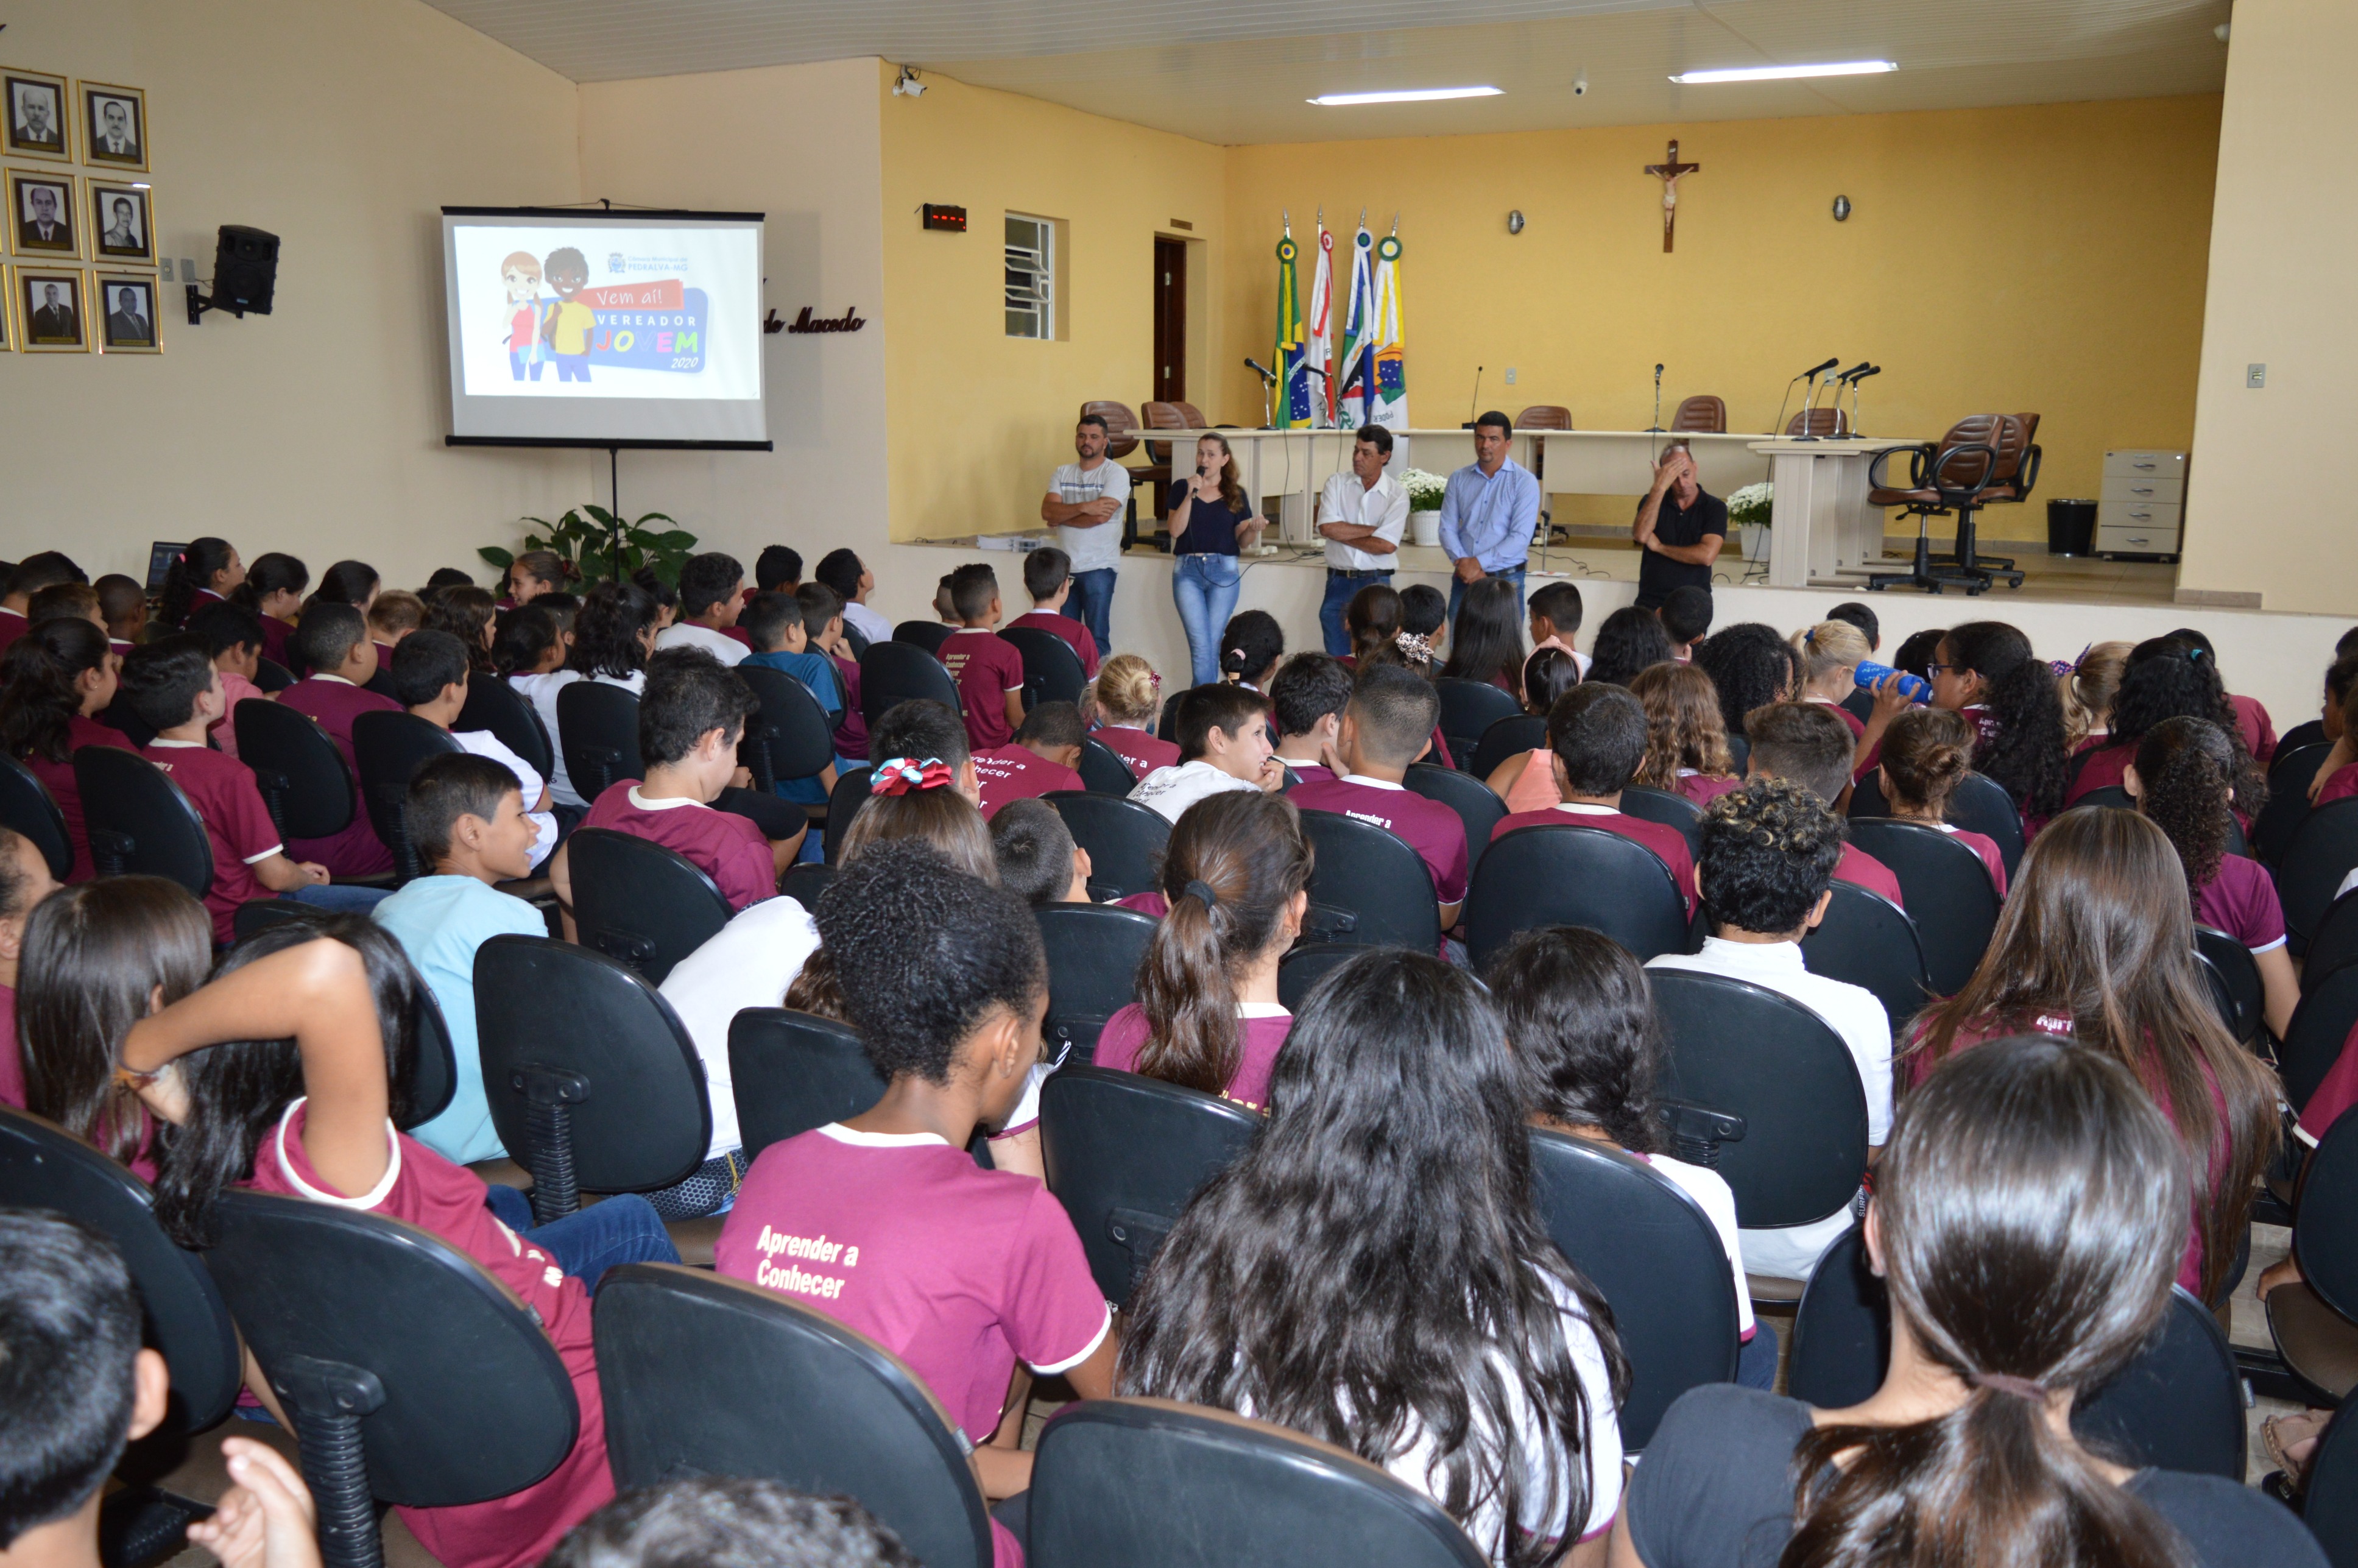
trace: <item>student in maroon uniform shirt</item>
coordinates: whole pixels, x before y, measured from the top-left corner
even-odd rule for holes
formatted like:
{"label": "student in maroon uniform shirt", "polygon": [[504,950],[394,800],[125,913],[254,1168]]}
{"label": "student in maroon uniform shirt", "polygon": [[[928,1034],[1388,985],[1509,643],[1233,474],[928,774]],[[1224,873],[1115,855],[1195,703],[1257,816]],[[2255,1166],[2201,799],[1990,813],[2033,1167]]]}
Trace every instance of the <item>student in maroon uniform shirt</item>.
{"label": "student in maroon uniform shirt", "polygon": [[74,751],[92,745],[134,749],[130,739],[94,717],[115,700],[121,662],[103,632],[84,620],[50,621],[16,641],[0,658],[0,748],[32,773],[46,788],[59,811],[74,859],[67,881],[84,881],[95,874],[71,759]]}
{"label": "student in maroon uniform shirt", "polygon": [[[1931,826],[1972,849],[1980,857],[2001,900],[2006,893],[2009,878],[1996,841],[1980,833],[1956,827],[1944,820],[1950,802],[1969,770],[1974,741],[1970,722],[1953,711],[1917,708],[1900,715],[1885,731],[1877,775],[1891,817]],[[1835,876],[1876,885],[1866,879],[1847,875],[1848,865],[1837,868]],[[1846,846],[1847,854],[1866,858]]]}
{"label": "student in maroon uniform shirt", "polygon": [[[294,656],[314,673],[278,694],[280,704],[314,719],[333,741],[353,784],[355,804],[362,799],[352,739],[352,720],[362,712],[401,712],[401,704],[393,697],[364,689],[378,673],[377,651],[362,611],[349,604],[319,601],[305,612],[291,647]],[[320,861],[335,876],[351,878],[380,875],[394,871],[393,856],[377,837],[368,813],[356,806],[352,822],[329,838],[294,840],[290,848],[298,858]],[[270,621],[265,618],[265,658]]]}
{"label": "student in maroon uniform shirt", "polygon": [[1036,797],[1055,791],[1077,791],[1086,787],[1076,770],[1086,730],[1077,707],[1070,702],[1045,702],[1027,715],[1009,744],[972,754],[972,766],[979,784],[981,809],[986,818],[992,816],[1001,806],[1017,799]]}
{"label": "student in maroon uniform shirt", "polygon": [[1555,806],[1509,815],[1493,828],[1492,842],[1520,828],[1548,826],[1580,826],[1604,829],[1638,841],[1655,853],[1669,869],[1691,917],[1696,903],[1694,868],[1685,838],[1677,829],[1622,814],[1618,808],[1622,791],[1630,784],[1643,758],[1648,738],[1646,713],[1637,698],[1621,687],[1585,682],[1563,695],[1549,716],[1549,740],[1561,777],[1562,802]]}
{"label": "student in maroon uniform shirt", "polygon": [[243,580],[230,593],[230,600],[259,616],[265,635],[264,657],[299,673],[303,655],[291,643],[303,607],[303,595],[310,581],[308,567],[297,557],[279,552],[265,552],[247,566]]}
{"label": "student in maroon uniform shirt", "polygon": [[86,582],[86,577],[71,560],[58,551],[42,551],[18,562],[6,578],[5,593],[0,593],[0,651],[7,648],[31,630],[30,601],[33,595],[52,585]]}
{"label": "student in maroon uniform shirt", "polygon": [[[1754,709],[1745,719],[1750,748],[1747,778],[1785,778],[1812,791],[1825,806],[1839,816],[1846,806],[1855,753],[1855,739],[1834,708],[1802,700],[1772,704]],[[1868,888],[1904,909],[1899,882],[1888,868],[1845,839],[1833,877]]]}
{"label": "student in maroon uniform shirt", "polygon": [[1285,661],[1271,682],[1269,691],[1277,739],[1275,754],[1301,782],[1331,779],[1343,712],[1352,699],[1353,671],[1340,660],[1319,652],[1303,652]]}
{"label": "student in maroon uniform shirt", "polygon": [[1094,679],[1099,671],[1101,653],[1090,630],[1081,622],[1062,612],[1072,589],[1070,557],[1063,550],[1048,546],[1029,552],[1022,566],[1024,584],[1033,608],[1010,623],[1011,627],[1022,627],[1047,632],[1070,644],[1081,663],[1085,677]]}
{"label": "student in maroon uniform shirt", "polygon": [[1403,667],[1377,663],[1361,673],[1338,730],[1336,753],[1344,770],[1339,777],[1303,781],[1288,796],[1299,810],[1334,812],[1384,827],[1416,849],[1432,875],[1441,927],[1445,931],[1455,925],[1466,892],[1469,859],[1463,820],[1452,807],[1408,790],[1403,782],[1407,769],[1427,752],[1430,733],[1440,714],[1436,687]]}
{"label": "student in maroon uniform shirt", "polygon": [[1098,725],[1095,736],[1120,756],[1140,781],[1159,769],[1177,765],[1182,759],[1178,745],[1153,733],[1159,712],[1161,678],[1145,659],[1134,654],[1122,654],[1108,658],[1089,689],[1087,704]]}
{"label": "student in maroon uniform shirt", "polygon": [[952,572],[949,589],[961,630],[952,633],[939,648],[939,657],[960,688],[969,741],[976,752],[987,751],[1009,741],[1024,718],[1022,655],[995,633],[1003,613],[996,575],[988,565],[973,562]]}

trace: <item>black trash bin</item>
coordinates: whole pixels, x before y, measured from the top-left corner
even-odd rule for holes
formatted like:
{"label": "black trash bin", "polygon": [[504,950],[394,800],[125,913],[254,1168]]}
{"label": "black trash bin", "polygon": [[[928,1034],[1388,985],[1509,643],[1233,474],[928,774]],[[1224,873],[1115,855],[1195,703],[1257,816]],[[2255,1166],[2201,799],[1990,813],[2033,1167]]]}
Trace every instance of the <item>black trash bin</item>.
{"label": "black trash bin", "polygon": [[2083,556],[2091,552],[2099,504],[2095,500],[2057,498],[2047,502],[2048,527],[2048,551],[2050,556],[2068,557]]}

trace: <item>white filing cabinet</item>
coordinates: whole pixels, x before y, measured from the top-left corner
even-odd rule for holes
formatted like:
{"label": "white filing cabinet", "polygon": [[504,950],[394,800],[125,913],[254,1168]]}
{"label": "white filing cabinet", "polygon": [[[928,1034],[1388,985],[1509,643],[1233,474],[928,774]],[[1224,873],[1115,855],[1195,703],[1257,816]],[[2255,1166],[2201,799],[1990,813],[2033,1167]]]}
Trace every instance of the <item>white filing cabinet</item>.
{"label": "white filing cabinet", "polygon": [[2093,550],[2101,557],[2125,555],[2176,558],[2180,553],[2187,453],[2179,450],[2122,449],[2105,452]]}

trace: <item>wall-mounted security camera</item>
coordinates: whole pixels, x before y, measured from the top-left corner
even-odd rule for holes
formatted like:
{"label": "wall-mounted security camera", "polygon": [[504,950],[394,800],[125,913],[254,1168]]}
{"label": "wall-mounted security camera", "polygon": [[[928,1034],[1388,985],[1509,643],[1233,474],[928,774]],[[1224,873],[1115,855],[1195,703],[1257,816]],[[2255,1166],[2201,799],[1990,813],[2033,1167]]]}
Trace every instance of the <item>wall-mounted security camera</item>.
{"label": "wall-mounted security camera", "polygon": [[1575,96],[1585,96],[1588,90],[1588,83],[1585,73],[1576,76],[1572,85],[1572,91]]}
{"label": "wall-mounted security camera", "polygon": [[916,67],[903,64],[892,90],[894,95],[906,95],[914,98],[920,97],[926,92],[926,86],[920,80]]}

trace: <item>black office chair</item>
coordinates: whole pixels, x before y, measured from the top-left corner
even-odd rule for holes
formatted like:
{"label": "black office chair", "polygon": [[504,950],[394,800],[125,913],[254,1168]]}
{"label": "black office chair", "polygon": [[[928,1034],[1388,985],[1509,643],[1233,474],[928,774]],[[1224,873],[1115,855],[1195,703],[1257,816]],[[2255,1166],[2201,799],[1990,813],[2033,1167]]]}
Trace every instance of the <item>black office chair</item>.
{"label": "black office chair", "polygon": [[2195,929],[2196,949],[2222,979],[2230,1006],[2227,1022],[2239,1041],[2248,1046],[2260,1040],[2265,1022],[2265,989],[2253,954],[2238,940],[2230,935],[2198,924]]}
{"label": "black office chair", "polygon": [[747,721],[739,746],[740,761],[751,771],[755,789],[769,794],[780,780],[796,780],[817,776],[834,762],[832,729],[826,711],[801,682],[783,671],[741,663],[735,672],[752,689],[759,707]]}
{"label": "black office chair", "polygon": [[1065,1207],[1105,1299],[1117,1307],[1126,1301],[1195,1193],[1240,1154],[1263,1123],[1263,1117],[1231,1101],[1133,1074],[1070,1064],[1048,1077],[1041,1087],[1041,1140],[1048,1188]]}
{"label": "black office chair", "polygon": [[826,863],[832,865],[838,861],[842,841],[859,811],[870,797],[872,770],[866,765],[840,771],[834,789],[830,792],[823,836],[823,853]]}
{"label": "black office chair", "polygon": [[1685,838],[1692,860],[1699,864],[1701,858],[1702,822],[1704,808],[1683,794],[1632,784],[1622,791],[1619,808],[1625,815],[1674,828]]}
{"label": "black office chair", "polygon": [[1632,1453],[1643,1450],[1670,1404],[1693,1386],[1735,1380],[1739,1352],[1739,1314],[1729,1257],[1713,1223],[1691,1195],[1642,1161],[1601,1145],[1551,1131],[1533,1130],[1531,1137],[1536,1203],[1552,1241],[1606,1296],[1633,1371],[1629,1394],[1618,1415],[1623,1444]]}
{"label": "black office chair", "polygon": [[2353,1027],[2358,1027],[2358,965],[2346,965],[2313,981],[2297,1005],[2277,1053],[2278,1075],[2287,1101],[2297,1108],[2305,1107],[2340,1055]]}
{"label": "black office chair", "polygon": [[1929,981],[1936,996],[1955,995],[1972,977],[1987,948],[1999,914],[2000,902],[1983,860],[1973,849],[1930,825],[1882,817],[1853,818],[1848,827],[1853,844],[1887,867],[1900,882],[1909,914],[1920,936]]}
{"label": "black office chair", "polygon": [[1864,723],[1871,719],[1875,699],[1873,692],[1866,687],[1857,687],[1838,705]]}
{"label": "black office chair", "polygon": [[648,1192],[676,1184],[702,1164],[710,1141],[711,1118],[702,1063],[682,1023],[652,984],[626,966],[579,946],[536,937],[500,935],[476,950],[475,984],[480,1055],[492,1123],[512,1158],[533,1173],[532,1204],[541,1224],[575,1211],[580,1193]]}
{"label": "black office chair", "polygon": [[990,1568],[993,1549],[990,1520],[964,1452],[990,1433],[957,1434],[923,1382],[884,1347],[771,1289],[676,1265],[632,1263],[611,1271],[600,1292],[594,1330],[611,1466],[618,1487],[653,1487],[682,1475],[720,1475],[770,1479],[806,1494],[855,1496],[927,1568]]}
{"label": "black office chair", "polygon": [[[2139,809],[2137,803],[2122,785],[2106,785],[2089,791],[2073,802],[2074,806],[2101,806],[2135,812]],[[2251,851],[2242,827],[2231,811],[2227,815],[2225,853],[2248,856]]]}
{"label": "black office chair", "polygon": [[888,1086],[855,1032],[846,1024],[784,1008],[748,1008],[738,1012],[730,1022],[728,1049],[743,1156],[749,1163],[763,1149],[811,1130],[860,1115],[878,1102]]}
{"label": "black office chair", "polygon": [[1511,757],[1548,746],[1545,717],[1517,712],[1495,719],[1482,731],[1468,754],[1454,738],[1450,741],[1453,755],[1458,759],[1458,766],[1476,779],[1485,781]]}
{"label": "black office chair", "polygon": [[451,729],[460,731],[487,730],[546,780],[554,773],[556,750],[535,705],[499,676],[478,673],[470,677],[467,699]]}
{"label": "black office chair", "polygon": [[722,929],[734,913],[710,876],[687,858],[650,839],[605,828],[580,828],[568,838],[574,914],[581,945],[638,969],[651,985],[660,985],[675,965]]}
{"label": "black office chair", "polygon": [[1187,688],[1183,687],[1164,698],[1154,731],[1157,737],[1166,741],[1176,741],[1176,717],[1178,706]]}
{"label": "black office chair", "polygon": [[2339,800],[2311,810],[2292,833],[2275,873],[2287,926],[2289,950],[2296,957],[2304,956],[2309,935],[2318,928],[2336,897],[2341,882],[2358,863],[2358,800]]}
{"label": "black office chair", "polygon": [[617,782],[644,779],[645,771],[638,748],[639,697],[624,687],[586,678],[568,683],[557,692],[558,744],[564,757],[569,781],[576,793],[591,803]]}
{"label": "black office chair", "polygon": [[922,698],[938,702],[956,715],[964,710],[957,685],[931,650],[899,639],[873,644],[860,659],[861,713],[872,735],[883,714],[903,701]]}
{"label": "black office chair", "polygon": [[286,666],[265,657],[257,658],[257,669],[254,680],[258,689],[267,695],[274,695],[296,684],[297,676]]}
{"label": "black office chair", "polygon": [[1297,941],[1282,958],[1279,968],[1280,1002],[1291,1012],[1300,1012],[1311,990],[1332,971],[1368,951],[1364,946],[1339,942]]}
{"label": "black office chair", "polygon": [[233,941],[242,943],[261,931],[281,923],[297,922],[316,925],[328,920],[335,913],[321,906],[305,903],[290,898],[274,897],[248,901],[241,904],[233,915]]}
{"label": "black office chair", "polygon": [[[2075,1436],[2124,1464],[2244,1480],[2245,1439],[2241,1376],[2217,1319],[2184,1289],[2173,1286],[2168,1310],[2149,1344],[2108,1383],[2076,1402],[2071,1420]],[[1884,1381],[1890,1346],[1889,1307],[1885,1282],[1868,1269],[1862,1230],[1855,1227],[1823,1256],[1796,1312],[1788,1366],[1790,1396],[1820,1408],[1847,1408],[1873,1395]]]}
{"label": "black office chair", "polygon": [[2305,994],[2331,972],[2358,959],[2358,892],[2339,897],[2326,911],[2310,935],[2300,973],[2301,990]]}
{"label": "black office chair", "polygon": [[1044,796],[1059,813],[1075,840],[1091,857],[1091,895],[1121,897],[1154,889],[1162,854],[1169,839],[1171,824],[1152,809],[1135,802],[1087,792],[1055,791]]}
{"label": "black office chair", "polygon": [[449,1028],[438,1000],[429,989],[421,984],[415,989],[416,1004],[411,1022],[413,1041],[411,1075],[407,1088],[406,1113],[395,1119],[402,1130],[407,1131],[428,1123],[445,1110],[454,1098],[459,1081],[459,1068]]}
{"label": "black office chair", "polygon": [[1284,1563],[1290,1568],[1482,1568],[1487,1558],[1434,1501],[1369,1462],[1290,1430],[1223,1411],[1158,1400],[1122,1399],[1066,1404],[1039,1435],[1028,1509],[1027,1561],[1036,1568],[1191,1568],[1208,1563]]}
{"label": "black office chair", "polygon": [[406,712],[374,711],[355,716],[352,730],[352,744],[362,799],[376,836],[393,853],[397,877],[405,882],[431,871],[408,835],[404,813],[409,784],[417,769],[432,757],[464,751],[450,734],[429,721]]}
{"label": "black office chair", "polygon": [[1053,633],[1035,627],[1011,626],[999,632],[1001,639],[1016,648],[1022,657],[1024,678],[1024,700],[1027,710],[1047,701],[1079,702],[1087,682],[1078,655],[1071,645]]}
{"label": "black office chair", "polygon": [[1558,925],[1589,927],[1611,937],[1642,959],[1689,949],[1690,913],[1667,865],[1647,847],[1619,834],[1571,823],[1519,828],[1495,842],[1473,877],[1463,916],[1470,957],[1477,968],[1521,930]]}
{"label": "black office chair", "polygon": [[835,868],[821,862],[802,862],[791,867],[780,880],[780,892],[783,896],[793,898],[807,911],[815,911],[817,901],[833,879]]}
{"label": "black office chair", "polygon": [[1511,694],[1489,683],[1448,676],[1434,682],[1441,704],[1440,726],[1454,758],[1473,756],[1489,726],[1500,719],[1523,714],[1520,701]]}
{"label": "black office chair", "polygon": [[2330,742],[2320,741],[2299,747],[2281,743],[2267,771],[2267,800],[2254,823],[2251,837],[2255,857],[2272,867],[2280,864],[2294,832],[2311,810],[2307,788],[2332,749]]}
{"label": "black office chair", "polygon": [[1445,767],[1433,762],[1421,762],[1408,768],[1403,782],[1409,790],[1448,806],[1458,815],[1466,835],[1469,874],[1487,850],[1492,831],[1507,814],[1504,801],[1483,784],[1481,774]]}
{"label": "black office chair", "polygon": [[1336,812],[1308,809],[1299,814],[1302,830],[1314,856],[1308,891],[1312,902],[1354,914],[1356,921],[1341,939],[1363,946],[1403,947],[1428,953],[1437,952],[1441,937],[1433,875],[1419,851],[1389,829]]}
{"label": "black office chair", "polygon": [[2358,1568],[2358,1407],[2345,1405],[2338,1410],[2324,1432],[2313,1457],[2300,1503],[2301,1518],[2320,1545],[2331,1568]]}
{"label": "black office chair", "polygon": [[104,746],[88,746],[74,753],[73,767],[94,868],[98,875],[145,874],[161,876],[177,882],[200,900],[211,888],[215,868],[207,831],[191,804],[164,773],[137,752]]}
{"label": "black office chair", "polygon": [[39,779],[13,758],[0,752],[0,825],[27,838],[42,855],[54,880],[64,881],[74,869],[72,847],[63,816]]}
{"label": "black office chair", "polygon": [[1126,761],[1109,747],[1093,736],[1085,736],[1077,769],[1087,793],[1126,796],[1138,781]]}
{"label": "black office chair", "polygon": [[1144,914],[1110,905],[1060,903],[1039,907],[1034,911],[1048,957],[1050,1001],[1043,1029],[1049,1058],[1092,1061],[1099,1033],[1112,1015],[1135,1000],[1135,977],[1159,923]]}
{"label": "black office chair", "polygon": [[1877,892],[1839,879],[1833,882],[1827,914],[1817,927],[1806,935],[1801,947],[1809,972],[1855,985],[1873,992],[1883,1004],[1896,1037],[1904,1037],[1907,1023],[1930,1000],[1930,980],[1922,943],[1915,923],[1907,913]]}
{"label": "black office chair", "polygon": [[[2020,815],[2003,787],[1982,774],[1968,773],[1952,796],[1944,819],[1949,825],[1985,835],[1997,845],[2010,884],[2025,846]],[[1855,785],[1846,815],[1853,821],[1890,816],[1877,773],[1871,773]]]}
{"label": "black office chair", "polygon": [[2358,1227],[2358,1116],[2345,1114],[2336,1120],[2309,1156],[2293,1223],[2292,1250],[2302,1267],[2303,1281],[2277,1285],[2263,1302],[2277,1349],[2292,1375],[2313,1392],[2312,1405],[2340,1404],[2358,1384],[2358,1255],[2347,1239]]}
{"label": "black office chair", "polygon": [[850,647],[854,664],[871,644],[871,639],[848,621],[843,625],[843,638]]}
{"label": "black office chair", "polygon": [[891,641],[915,647],[937,657],[942,644],[960,628],[937,622],[908,621],[898,623],[894,628]]}
{"label": "black office chair", "polygon": [[[1790,1227],[1822,1221],[1849,1206],[1866,1170],[1868,1113],[1860,1071],[1843,1039],[1819,1015],[1787,996],[1726,976],[1679,969],[1649,971],[1655,1008],[1666,1037],[1662,1093],[1745,1119],[1742,1139],[1713,1145],[1705,1153],[1734,1191],[1740,1225],[1747,1228]],[[1755,1274],[1750,1284],[1755,1300],[1797,1300],[1801,1283]]]}
{"label": "black office chair", "polygon": [[[1918,519],[1919,532],[1910,571],[1869,574],[1866,588],[1877,592],[1891,585],[1916,586],[1938,595],[1946,584],[1963,587],[1969,597],[1986,591],[1999,577],[2019,589],[2023,575],[2002,563],[1974,559],[1972,545],[1974,512],[1991,501],[2015,499],[2008,486],[2024,460],[2028,433],[2016,416],[1988,413],[1960,419],[1938,442],[1887,448],[1873,454],[1867,475],[1869,506],[1898,507]],[[1930,547],[1929,518],[1956,514],[1963,558],[1958,565],[1936,565]],[[1911,472],[1905,482],[1893,481],[1884,472],[1891,457],[1903,453],[1910,456]]]}
{"label": "black office chair", "polygon": [[270,815],[285,838],[305,840],[329,838],[350,826],[360,807],[353,774],[328,732],[316,719],[283,703],[240,702],[233,717],[240,760],[251,769]]}

